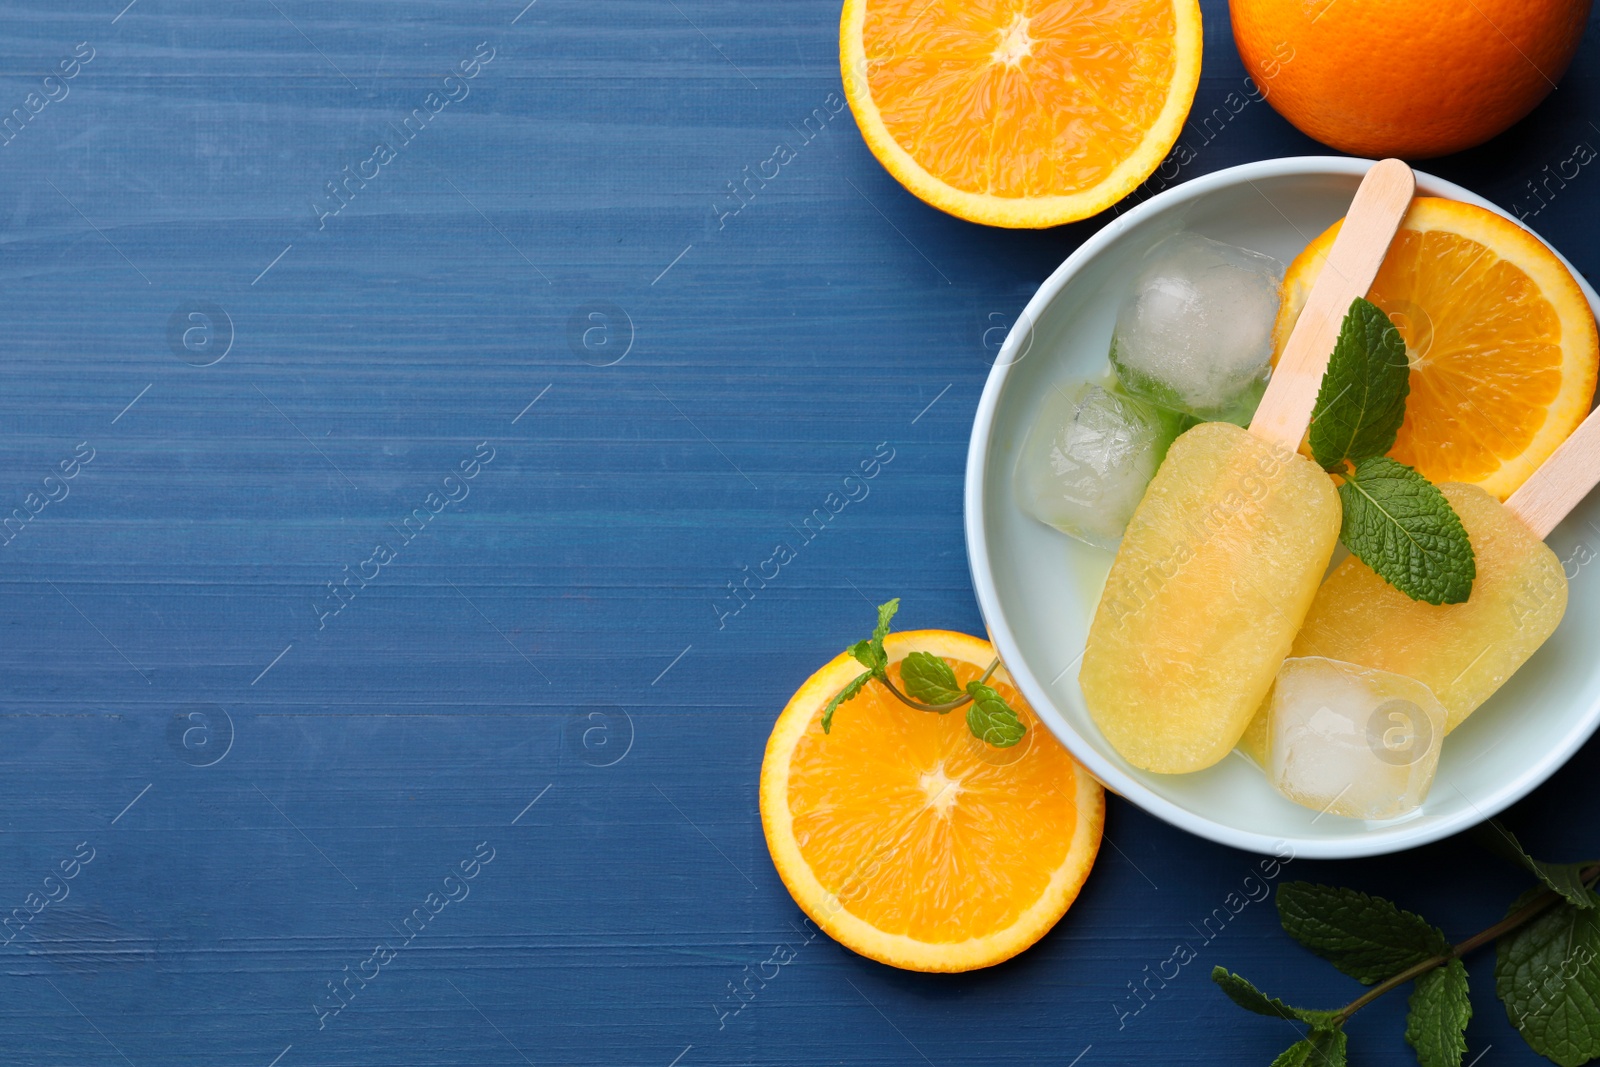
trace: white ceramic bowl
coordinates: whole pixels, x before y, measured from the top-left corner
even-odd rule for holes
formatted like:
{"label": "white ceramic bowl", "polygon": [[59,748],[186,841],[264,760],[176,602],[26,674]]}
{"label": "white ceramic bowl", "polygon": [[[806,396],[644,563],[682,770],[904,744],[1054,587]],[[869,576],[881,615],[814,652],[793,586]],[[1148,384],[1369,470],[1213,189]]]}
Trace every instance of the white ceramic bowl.
{"label": "white ceramic bowl", "polygon": [[[1340,157],[1298,157],[1252,163],[1205,175],[1154,196],[1111,222],[1078,248],[1041,286],[1008,336],[978,405],[966,471],[965,522],[970,566],[980,606],[996,648],[1021,692],[1060,741],[1108,788],[1177,827],[1227,845],[1266,853],[1287,846],[1308,859],[1378,855],[1434,841],[1491,817],[1542,783],[1588,739],[1600,721],[1600,658],[1594,655],[1591,636],[1600,630],[1600,577],[1574,569],[1600,548],[1600,491],[1590,497],[1548,540],[1573,578],[1566,618],[1551,639],[1495,696],[1447,739],[1432,792],[1420,810],[1389,822],[1364,822],[1310,811],[1279,796],[1253,764],[1237,752],[1205,772],[1161,776],[1132,767],[1107,743],[1086,713],[1076,670],[1112,555],[1066,537],[1023,513],[1011,489],[1014,460],[1040,400],[1054,382],[1106,373],[1116,306],[1143,252],[1180,226],[1289,260],[1345,211],[1370,161]],[[1418,194],[1462,200],[1508,214],[1464,188],[1418,171]],[[1600,297],[1574,270],[1591,307],[1600,313]]]}

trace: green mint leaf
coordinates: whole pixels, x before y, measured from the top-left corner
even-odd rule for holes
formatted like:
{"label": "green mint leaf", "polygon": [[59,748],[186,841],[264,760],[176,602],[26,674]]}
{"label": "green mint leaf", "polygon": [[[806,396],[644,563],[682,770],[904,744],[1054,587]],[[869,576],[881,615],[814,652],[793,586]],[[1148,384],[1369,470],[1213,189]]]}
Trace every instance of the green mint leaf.
{"label": "green mint leaf", "polygon": [[967,685],[966,692],[974,698],[967,711],[967,723],[972,734],[994,747],[1003,748],[1012,747],[1022,740],[1026,732],[1026,728],[998,692],[992,688],[974,681]]}
{"label": "green mint leaf", "polygon": [[1309,1033],[1274,1060],[1272,1067],[1344,1067],[1346,1060],[1346,1039],[1336,1012],[1297,1008],[1261,992],[1247,980],[1219,966],[1213,969],[1211,978],[1235,1004],[1247,1010],[1268,1017],[1308,1023],[1312,1028]]}
{"label": "green mint leaf", "polygon": [[1375,305],[1360,297],[1353,301],[1343,321],[1314,406],[1309,438],[1313,454],[1326,471],[1341,471],[1345,460],[1357,461],[1386,454],[1393,445],[1404,415],[1409,386],[1409,365],[1403,340],[1386,314]]}
{"label": "green mint leaf", "polygon": [[884,641],[889,632],[891,621],[897,612],[900,604],[899,598],[895,598],[878,606],[877,611],[877,624],[873,632],[871,642],[879,657],[886,663],[887,659],[884,649]]}
{"label": "green mint leaf", "polygon": [[1403,911],[1388,900],[1349,889],[1296,881],[1280,884],[1276,897],[1281,924],[1292,937],[1351,977],[1368,985],[1391,977],[1410,966],[1450,951],[1452,947],[1441,931],[1413,913]]}
{"label": "green mint leaf", "polygon": [[1303,1039],[1288,1049],[1273,1061],[1271,1067],[1345,1067],[1347,1037],[1341,1029],[1314,1029]]}
{"label": "green mint leaf", "polygon": [[1347,1067],[1347,1037],[1342,1029],[1314,1029],[1306,1039],[1311,1044],[1311,1054],[1307,1061],[1308,1067]]}
{"label": "green mint leaf", "polygon": [[1293,1020],[1298,1018],[1298,1011],[1279,1000],[1262,993],[1246,979],[1220,966],[1214,966],[1211,978],[1235,1004],[1248,1011],[1265,1016]]}
{"label": "green mint leaf", "polygon": [[887,666],[886,654],[874,646],[872,640],[863,640],[855,643],[847,650],[849,654],[876,676],[885,671]]}
{"label": "green mint leaf", "polygon": [[884,648],[884,640],[888,634],[891,620],[898,610],[900,600],[895,598],[877,607],[877,624],[870,639],[859,641],[849,647],[848,653],[882,681],[885,677],[888,664],[887,654]]}
{"label": "green mint leaf", "polygon": [[1317,1029],[1329,1029],[1335,1027],[1336,1012],[1297,1008],[1286,1004],[1280,1000],[1262,993],[1247,980],[1221,966],[1215,966],[1211,975],[1212,979],[1234,1003],[1246,1010],[1269,1017],[1306,1022]]}
{"label": "green mint leaf", "polygon": [[901,677],[906,693],[913,698],[927,704],[948,704],[960,698],[963,692],[953,670],[943,658],[929,653],[917,651],[909,654],[901,662]]}
{"label": "green mint leaf", "polygon": [[1562,896],[1572,906],[1585,909],[1594,905],[1595,898],[1583,884],[1582,875],[1586,863],[1552,863],[1536,860],[1527,853],[1513,834],[1497,820],[1491,820],[1479,836],[1481,841],[1492,850],[1529,870],[1548,888]]}
{"label": "green mint leaf", "polygon": [[868,671],[856,677],[828,702],[822,715],[821,724],[825,734],[831,732],[831,724],[835,712],[840,705],[854,698],[866,685],[873,677],[872,671]]}
{"label": "green mint leaf", "polygon": [[1311,1054],[1315,1051],[1308,1037],[1297,1042],[1274,1059],[1269,1067],[1309,1067],[1312,1063]]}
{"label": "green mint leaf", "polygon": [[1421,474],[1385,456],[1362,459],[1339,487],[1343,511],[1341,538],[1350,551],[1391,584],[1411,598],[1437,605],[1466,602],[1476,575],[1474,553],[1466,532],[1445,496]]}
{"label": "green mint leaf", "polygon": [[1410,1000],[1405,1037],[1416,1051],[1420,1067],[1460,1067],[1467,1046],[1464,1031],[1472,1013],[1466,969],[1459,959],[1452,959],[1444,966],[1425,973],[1416,979]]}
{"label": "green mint leaf", "polygon": [[[1509,1019],[1535,1051],[1564,1067],[1576,1067],[1600,1056],[1600,908],[1600,898],[1590,891],[1590,907],[1582,909],[1560,902],[1498,941],[1495,969],[1496,991],[1506,1007]],[[1511,904],[1508,915],[1521,909],[1546,890],[1540,887],[1528,891]]]}

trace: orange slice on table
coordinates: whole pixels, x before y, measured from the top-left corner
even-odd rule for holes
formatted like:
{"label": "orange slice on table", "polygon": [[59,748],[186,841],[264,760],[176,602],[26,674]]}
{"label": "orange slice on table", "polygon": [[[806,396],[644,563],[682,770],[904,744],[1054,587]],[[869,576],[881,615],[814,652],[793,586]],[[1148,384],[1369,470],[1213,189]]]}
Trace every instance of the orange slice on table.
{"label": "orange slice on table", "polygon": [[[1414,200],[1367,296],[1392,318],[1406,343],[1411,372],[1405,419],[1390,455],[1436,482],[1471,482],[1504,501],[1589,414],[1600,356],[1595,321],[1584,294],[1560,259],[1526,229],[1492,211],[1462,202],[1423,197]],[[1338,222],[1309,244],[1287,269],[1274,337],[1276,353],[1281,352],[1339,228]]]}
{"label": "orange slice on table", "polygon": [[1189,113],[1201,69],[1202,35],[1198,0],[845,0],[841,25],[841,65],[847,98],[867,145],[894,177],[925,202],[970,221],[1009,227],[1047,227],[1091,216],[1121,199],[1152,174],[1175,142]]}
{"label": "orange slice on table", "polygon": [[[1089,873],[1100,844],[1104,812],[1104,791],[1048,733],[999,669],[990,681],[1028,727],[1022,742],[1009,749],[993,748],[971,734],[962,709],[943,715],[911,709],[874,682],[837,709],[829,735],[819,725],[825,704],[863,669],[843,653],[808,679],[778,718],[767,746],[759,785],[763,829],[776,869],[796,902],[817,925],[847,947],[878,962],[919,971],[964,971],[999,963],[1033,944],[1065,914]],[[944,657],[963,684],[979,676],[995,656],[988,642],[948,631],[909,631],[887,637],[891,676],[899,684],[899,660],[917,649]]]}

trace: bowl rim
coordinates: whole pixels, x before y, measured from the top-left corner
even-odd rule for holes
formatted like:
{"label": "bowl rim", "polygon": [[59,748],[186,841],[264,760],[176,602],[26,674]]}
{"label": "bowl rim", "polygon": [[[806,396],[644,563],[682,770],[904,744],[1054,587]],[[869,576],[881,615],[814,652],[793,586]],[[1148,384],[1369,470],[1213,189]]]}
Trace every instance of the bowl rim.
{"label": "bowl rim", "polygon": [[[1084,241],[1042,283],[1008,333],[992,367],[977,406],[968,450],[963,510],[969,568],[978,604],[996,651],[1021,694],[1035,708],[1054,708],[1054,701],[1026,663],[995,586],[984,522],[985,476],[1000,398],[1023,344],[1031,344],[1030,327],[1095,257],[1145,219],[1219,191],[1264,179],[1299,176],[1361,176],[1375,161],[1348,156],[1295,156],[1246,163],[1206,174],[1157,193],[1114,219]],[[1162,796],[1104,757],[1060,714],[1038,716],[1081,765],[1104,786],[1167,823],[1220,844],[1271,855],[1288,845],[1298,858],[1335,859],[1380,855],[1417,847],[1452,835],[1489,819],[1542,784],[1572,756],[1600,726],[1600,705],[1597,701],[1556,746],[1481,800],[1470,800],[1458,814],[1422,823],[1401,821],[1387,827],[1364,828],[1340,837],[1287,837],[1246,830],[1206,817]],[[1417,169],[1417,193],[1475,203],[1535,233],[1503,208],[1459,185]],[[1577,269],[1540,236],[1568,268],[1595,313],[1600,317],[1600,297]]]}

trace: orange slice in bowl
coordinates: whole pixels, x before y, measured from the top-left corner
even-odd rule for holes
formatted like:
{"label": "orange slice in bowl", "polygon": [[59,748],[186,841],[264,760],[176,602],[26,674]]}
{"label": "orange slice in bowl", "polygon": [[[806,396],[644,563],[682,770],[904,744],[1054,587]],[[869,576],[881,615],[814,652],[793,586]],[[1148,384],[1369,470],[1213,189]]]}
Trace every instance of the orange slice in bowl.
{"label": "orange slice in bowl", "polygon": [[[1421,197],[1414,200],[1367,296],[1394,320],[1406,344],[1411,371],[1405,419],[1390,455],[1436,482],[1471,482],[1504,501],[1589,414],[1600,356],[1595,321],[1584,294],[1560,259],[1526,229],[1487,209],[1458,201]],[[1287,269],[1274,339],[1280,353],[1339,228],[1338,222],[1309,244]]]}
{"label": "orange slice in bowl", "polygon": [[846,95],[867,145],[894,177],[925,202],[970,221],[1009,227],[1047,227],[1091,216],[1123,198],[1153,172],[1176,141],[1192,103],[1200,71],[1202,35],[1198,0],[845,0],[841,25],[841,64]]}
{"label": "orange slice in bowl", "polygon": [[[843,653],[808,679],[778,718],[768,742],[759,783],[763,830],[777,871],[799,906],[824,930],[848,948],[886,964],[921,971],[964,971],[999,963],[1033,944],[1059,920],[1075,898],[1097,855],[1104,815],[1104,791],[1043,728],[1000,669],[990,680],[1028,728],[1020,744],[996,749],[970,734],[963,709],[943,715],[911,709],[874,682],[836,711],[829,734],[819,724],[826,703],[862,670],[859,663]],[[979,676],[995,656],[990,645],[974,637],[943,631],[910,631],[887,636],[890,675],[899,684],[899,660],[919,649],[945,658],[963,685]]]}

